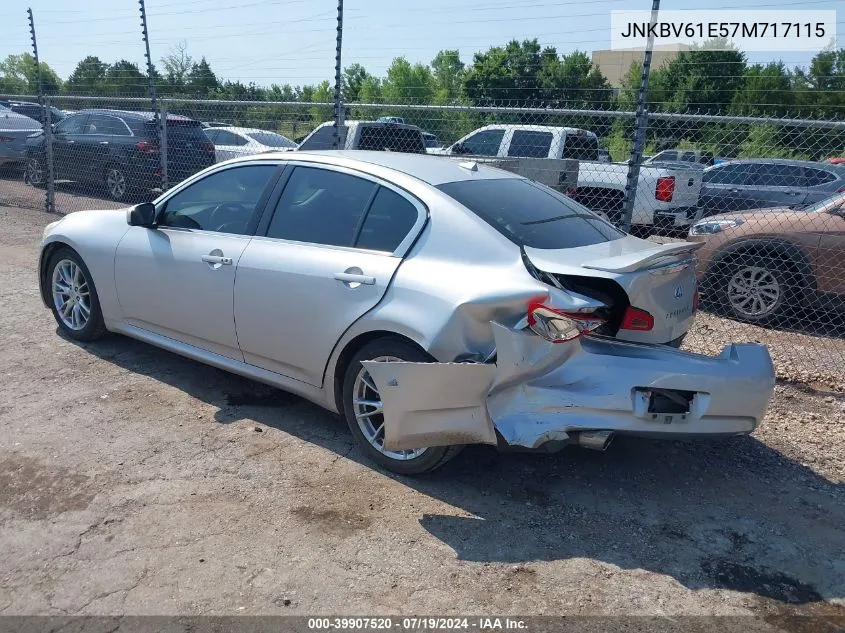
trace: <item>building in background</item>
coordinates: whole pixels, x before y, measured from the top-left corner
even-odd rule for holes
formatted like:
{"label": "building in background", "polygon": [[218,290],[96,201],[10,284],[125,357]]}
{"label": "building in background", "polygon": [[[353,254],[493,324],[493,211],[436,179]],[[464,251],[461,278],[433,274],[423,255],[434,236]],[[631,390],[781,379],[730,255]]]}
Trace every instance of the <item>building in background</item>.
{"label": "building in background", "polygon": [[[609,50],[597,50],[592,53],[592,63],[599,68],[610,84],[617,89],[622,87],[622,83],[630,67],[633,62],[642,63],[644,48],[631,48],[633,49]],[[654,46],[652,58],[652,68],[658,68],[675,58],[680,51],[691,50],[691,46],[679,44],[667,44]]]}

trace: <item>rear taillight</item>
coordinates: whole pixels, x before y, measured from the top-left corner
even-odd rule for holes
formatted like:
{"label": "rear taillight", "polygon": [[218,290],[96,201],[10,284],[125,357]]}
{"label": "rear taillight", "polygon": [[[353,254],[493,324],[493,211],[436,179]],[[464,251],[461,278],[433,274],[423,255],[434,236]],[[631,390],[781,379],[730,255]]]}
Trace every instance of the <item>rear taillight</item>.
{"label": "rear taillight", "polygon": [[648,312],[641,309],[629,306],[626,310],[619,328],[623,330],[644,331],[651,331],[654,327],[654,317]]}
{"label": "rear taillight", "polygon": [[672,201],[675,188],[675,177],[673,176],[658,177],[655,193],[655,197],[658,201],[665,202],[670,202]]}
{"label": "rear taillight", "polygon": [[210,142],[207,142],[203,144],[203,150],[207,153],[213,153],[215,152],[215,148],[214,144]]}
{"label": "rear taillight", "polygon": [[603,324],[604,320],[587,313],[567,312],[548,307],[540,303],[529,305],[527,320],[529,328],[536,334],[553,343],[561,343],[573,340],[598,328]]}
{"label": "rear taillight", "polygon": [[147,141],[140,141],[136,143],[136,147],[139,152],[148,154],[153,153],[157,153],[158,149],[155,144]]}

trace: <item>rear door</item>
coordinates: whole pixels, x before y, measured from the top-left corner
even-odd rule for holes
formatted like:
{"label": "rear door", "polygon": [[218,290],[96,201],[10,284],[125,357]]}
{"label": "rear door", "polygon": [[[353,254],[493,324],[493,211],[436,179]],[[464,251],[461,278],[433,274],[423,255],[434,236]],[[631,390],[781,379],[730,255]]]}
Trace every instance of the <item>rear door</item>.
{"label": "rear door", "polygon": [[77,152],[88,170],[92,180],[100,181],[107,165],[111,158],[112,151],[117,150],[122,141],[131,136],[131,132],[122,119],[111,115],[91,114],[88,119],[84,141],[77,145]]}
{"label": "rear door", "polygon": [[831,196],[841,183],[837,183],[838,177],[835,173],[821,168],[809,167],[805,167],[804,171],[806,190],[805,204],[813,204],[824,200]]}
{"label": "rear door", "polygon": [[753,190],[746,193],[748,208],[790,207],[802,204],[806,196],[806,182],[803,166],[776,163],[758,163],[753,166]]}
{"label": "rear door", "polygon": [[247,245],[238,265],[235,287],[235,319],[239,344],[247,363],[317,386],[322,386],[324,370],[335,344],[352,324],[381,300],[405,253],[424,225],[426,214],[423,206],[407,194],[386,183],[338,167],[297,165],[292,168],[287,181],[268,207],[273,213],[261,222],[267,227]]}

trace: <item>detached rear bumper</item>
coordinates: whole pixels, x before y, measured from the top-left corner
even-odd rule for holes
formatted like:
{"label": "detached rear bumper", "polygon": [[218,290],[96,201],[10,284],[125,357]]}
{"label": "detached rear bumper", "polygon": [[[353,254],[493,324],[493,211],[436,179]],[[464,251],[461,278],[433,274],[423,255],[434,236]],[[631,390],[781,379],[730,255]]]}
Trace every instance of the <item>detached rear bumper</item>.
{"label": "detached rear bumper", "polygon": [[737,435],[751,433],[762,420],[774,390],[774,369],[767,348],[756,344],[736,344],[726,347],[718,357],[701,356],[662,346],[641,345],[588,337],[555,346],[526,331],[515,331],[493,324],[498,352],[497,364],[443,363],[364,363],[380,391],[385,413],[385,448],[397,450],[440,445],[479,443],[498,444],[497,433],[507,444],[536,450],[548,442],[568,442],[570,434],[588,430],[604,430],[625,434],[673,437]]}

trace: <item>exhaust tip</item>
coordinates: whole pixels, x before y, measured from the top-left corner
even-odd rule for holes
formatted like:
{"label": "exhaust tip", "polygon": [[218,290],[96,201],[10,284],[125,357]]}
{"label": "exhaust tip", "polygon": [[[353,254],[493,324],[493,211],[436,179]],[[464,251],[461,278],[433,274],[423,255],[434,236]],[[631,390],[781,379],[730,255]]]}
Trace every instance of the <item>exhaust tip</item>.
{"label": "exhaust tip", "polygon": [[608,448],[613,440],[615,435],[613,431],[603,430],[597,430],[593,431],[583,431],[577,434],[574,443],[580,446],[591,450],[604,451]]}

